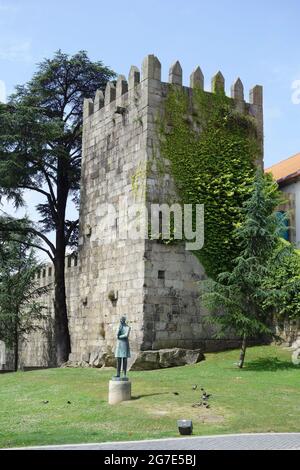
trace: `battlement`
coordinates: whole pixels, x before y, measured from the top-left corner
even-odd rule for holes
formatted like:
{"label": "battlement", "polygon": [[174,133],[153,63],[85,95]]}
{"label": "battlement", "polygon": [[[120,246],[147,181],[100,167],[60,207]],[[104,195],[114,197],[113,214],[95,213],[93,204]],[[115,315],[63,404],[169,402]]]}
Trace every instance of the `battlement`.
{"label": "battlement", "polygon": [[[35,280],[39,281],[43,281],[46,283],[50,283],[54,282],[54,267],[53,263],[46,263],[42,268],[41,270],[37,272],[35,276]],[[77,267],[78,265],[78,256],[75,254],[70,254],[65,257],[65,263],[66,275],[68,269]]]}
{"label": "battlement", "polygon": [[[128,105],[132,102],[136,102],[138,98],[136,92],[138,88],[141,96],[144,84],[152,89],[161,87],[162,89],[171,85],[175,85],[190,90],[190,94],[196,88],[204,90],[204,74],[199,66],[194,69],[190,76],[190,83],[188,87],[183,85],[183,76],[181,64],[178,60],[169,68],[169,79],[168,83],[161,81],[161,64],[158,58],[154,55],[149,55],[145,57],[142,66],[142,74],[136,66],[131,66],[127,81],[125,75],[119,75],[116,82],[108,82],[104,93],[98,89],[94,99],[84,99],[84,121],[95,113],[107,109],[116,114],[124,114]],[[250,89],[248,104],[244,98],[244,87],[240,77],[231,85],[231,98],[235,100],[238,106],[245,108],[247,104],[256,108],[256,111],[262,109],[263,105],[263,86],[257,85]],[[225,78],[219,70],[211,79],[211,88],[210,93],[225,92]]]}

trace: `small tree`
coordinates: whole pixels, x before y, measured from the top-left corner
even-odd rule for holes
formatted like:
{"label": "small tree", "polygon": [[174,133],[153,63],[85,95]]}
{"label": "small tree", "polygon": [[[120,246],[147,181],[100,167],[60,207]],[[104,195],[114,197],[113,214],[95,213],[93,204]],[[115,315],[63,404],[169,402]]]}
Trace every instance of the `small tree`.
{"label": "small tree", "polygon": [[16,236],[13,240],[0,240],[0,339],[5,342],[6,346],[14,351],[14,368],[17,372],[19,360],[19,346],[22,340],[30,333],[42,328],[41,321],[47,319],[48,315],[44,313],[44,308],[40,301],[40,296],[46,292],[47,288],[43,287],[39,287],[34,279],[41,266],[36,259],[32,248],[28,249],[29,236],[27,236],[23,243],[20,236]]}
{"label": "small tree", "polygon": [[224,334],[229,328],[242,338],[242,345],[238,367],[243,368],[247,345],[247,340],[261,334],[273,335],[272,320],[272,310],[263,308],[264,303],[275,306],[278,299],[277,289],[266,289],[264,283],[270,272],[269,260],[272,258],[274,251],[278,244],[281,225],[275,213],[275,208],[281,201],[282,197],[278,191],[277,184],[269,177],[264,176],[260,169],[256,176],[251,197],[244,205],[245,219],[244,223],[236,228],[235,233],[236,241],[240,249],[240,253],[234,260],[232,272],[223,272],[217,278],[216,282],[211,281],[202,296],[204,303],[212,314],[211,320],[221,326],[220,334]]}

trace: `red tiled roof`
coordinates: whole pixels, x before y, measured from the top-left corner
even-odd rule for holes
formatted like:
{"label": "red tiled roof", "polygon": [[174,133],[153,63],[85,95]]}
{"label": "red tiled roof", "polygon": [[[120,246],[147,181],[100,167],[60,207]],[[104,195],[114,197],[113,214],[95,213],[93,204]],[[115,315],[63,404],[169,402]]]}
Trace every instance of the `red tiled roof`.
{"label": "red tiled roof", "polygon": [[270,167],[265,170],[266,173],[272,173],[273,177],[277,180],[278,183],[283,183],[300,176],[300,153],[299,153],[289,158],[284,160],[283,160],[276,164]]}

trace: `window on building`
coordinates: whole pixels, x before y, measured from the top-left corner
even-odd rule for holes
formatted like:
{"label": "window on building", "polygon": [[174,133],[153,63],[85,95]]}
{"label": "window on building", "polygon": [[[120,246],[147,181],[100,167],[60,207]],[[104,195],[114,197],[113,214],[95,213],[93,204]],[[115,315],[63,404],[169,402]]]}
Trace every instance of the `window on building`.
{"label": "window on building", "polygon": [[290,241],[289,222],[287,212],[283,211],[277,211],[276,214],[277,217],[282,224],[282,228],[280,232],[280,237],[284,239],[285,240]]}

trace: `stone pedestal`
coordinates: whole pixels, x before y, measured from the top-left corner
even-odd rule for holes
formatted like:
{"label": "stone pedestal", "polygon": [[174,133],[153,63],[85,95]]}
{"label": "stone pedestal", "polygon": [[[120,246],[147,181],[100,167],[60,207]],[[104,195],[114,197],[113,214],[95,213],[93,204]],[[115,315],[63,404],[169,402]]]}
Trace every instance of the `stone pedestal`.
{"label": "stone pedestal", "polygon": [[126,401],[131,400],[131,383],[128,378],[121,378],[113,377],[109,382],[109,392],[108,401],[110,405],[114,405],[123,402],[121,401]]}

